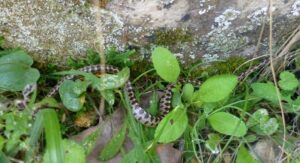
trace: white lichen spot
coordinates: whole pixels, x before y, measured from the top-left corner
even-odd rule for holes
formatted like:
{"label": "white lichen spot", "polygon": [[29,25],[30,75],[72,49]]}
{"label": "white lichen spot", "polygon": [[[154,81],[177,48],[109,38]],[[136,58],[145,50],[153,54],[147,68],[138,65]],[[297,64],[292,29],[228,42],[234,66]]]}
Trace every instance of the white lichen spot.
{"label": "white lichen spot", "polygon": [[175,55],[178,59],[179,57],[179,61],[184,64],[185,63],[184,59],[184,55],[181,53],[174,53],[174,57]]}
{"label": "white lichen spot", "polygon": [[[223,29],[224,30],[228,29],[231,24],[231,21],[235,20],[241,12],[237,10],[232,9],[228,9],[226,10],[220,15],[214,19],[214,24],[211,28],[213,29],[219,30],[220,33]],[[211,32],[216,31],[214,30]]]}
{"label": "white lichen spot", "polygon": [[195,54],[191,54],[188,56],[192,59],[195,59],[196,58]]}
{"label": "white lichen spot", "polygon": [[204,55],[203,56],[203,61],[206,62],[210,62],[215,61],[219,59],[219,56],[216,54],[206,54]]}
{"label": "white lichen spot", "polygon": [[202,15],[215,8],[215,6],[207,4],[209,5],[206,5],[205,2],[209,2],[211,0],[201,0],[199,1],[200,5],[200,9],[198,13],[200,14],[198,15]]}
{"label": "white lichen spot", "polygon": [[[264,19],[266,19],[266,16],[268,9],[267,7],[262,7],[264,8],[261,8],[255,11],[251,14],[247,16],[248,20],[249,18],[250,20],[253,24],[260,25],[263,23]],[[274,7],[272,7],[272,11],[274,11],[277,9]]]}
{"label": "white lichen spot", "polygon": [[174,0],[160,0],[160,2],[163,6],[167,6],[172,4],[176,1]]}
{"label": "white lichen spot", "polygon": [[291,12],[293,16],[299,16],[300,14],[300,0],[296,0],[292,6],[292,11]]}

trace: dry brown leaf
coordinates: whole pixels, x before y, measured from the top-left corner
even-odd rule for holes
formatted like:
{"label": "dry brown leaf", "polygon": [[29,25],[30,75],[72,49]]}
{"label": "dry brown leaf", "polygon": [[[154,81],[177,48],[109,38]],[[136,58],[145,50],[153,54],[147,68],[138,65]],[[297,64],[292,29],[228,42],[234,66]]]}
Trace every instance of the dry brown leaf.
{"label": "dry brown leaf", "polygon": [[161,161],[161,163],[176,163],[180,162],[181,157],[182,153],[182,152],[175,148],[170,144],[159,144],[161,145],[157,145],[156,150],[157,154],[158,154]]}

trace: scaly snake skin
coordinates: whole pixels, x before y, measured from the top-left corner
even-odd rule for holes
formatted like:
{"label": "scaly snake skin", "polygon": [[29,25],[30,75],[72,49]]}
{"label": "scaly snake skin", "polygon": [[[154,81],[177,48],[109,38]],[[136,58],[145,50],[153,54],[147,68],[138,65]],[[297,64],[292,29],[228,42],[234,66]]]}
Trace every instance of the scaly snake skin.
{"label": "scaly snake skin", "polygon": [[[156,126],[162,119],[166,115],[170,112],[171,108],[172,88],[174,88],[175,84],[168,84],[160,101],[159,111],[159,115],[158,116],[154,116],[145,111],[139,104],[136,99],[134,93],[132,85],[132,83],[128,80],[125,84],[125,90],[127,93],[129,100],[131,106],[133,111],[133,115],[137,121],[147,126],[152,127]],[[104,71],[108,73],[114,73],[112,74],[119,72],[118,68],[115,67],[110,65],[102,65],[98,64],[96,65],[92,65],[88,66],[78,69],[80,71],[90,73],[104,72]],[[72,80],[77,76],[75,75],[67,75],[54,86],[50,91],[47,96],[50,97],[54,95],[58,92],[59,88],[64,81],[67,80]],[[248,70],[240,75],[238,79],[239,79],[239,81],[243,79],[248,75],[269,63],[267,63],[265,59],[264,61]],[[35,87],[36,86],[30,86],[26,87],[25,87],[23,92],[24,100],[19,104],[23,105],[26,105],[26,101],[28,100],[28,95],[32,92]],[[195,84],[199,86],[201,82],[195,81],[190,81],[182,80],[182,79],[177,82],[182,84],[188,82]]]}
{"label": "scaly snake skin", "polygon": [[[125,90],[127,93],[131,107],[132,107],[134,117],[141,123],[147,126],[152,127],[156,126],[167,113],[169,113],[171,106],[172,89],[176,85],[172,84],[167,85],[166,89],[160,101],[159,111],[159,115],[158,116],[154,116],[145,111],[138,103],[135,97],[132,85],[130,81],[128,80],[125,84]],[[78,69],[80,71],[89,73],[93,73],[102,72],[104,71],[108,73],[116,73],[119,71],[117,68],[110,65],[103,65],[97,64],[99,65],[92,65],[88,66]],[[77,76],[73,75],[66,75],[62,80],[58,82],[58,84],[51,89],[47,96],[50,97],[54,95],[58,92],[59,88],[64,81],[67,80],[71,80],[75,78]],[[185,80],[181,80],[178,82],[183,83],[184,81]]]}

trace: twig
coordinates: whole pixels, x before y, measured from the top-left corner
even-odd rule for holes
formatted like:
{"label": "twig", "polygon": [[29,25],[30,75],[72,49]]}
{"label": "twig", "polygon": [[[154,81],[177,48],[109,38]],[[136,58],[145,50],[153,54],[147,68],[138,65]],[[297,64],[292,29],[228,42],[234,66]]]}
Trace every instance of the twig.
{"label": "twig", "polygon": [[281,100],[280,92],[278,86],[277,80],[276,78],[276,74],[274,68],[273,57],[272,48],[272,39],[273,41],[272,34],[272,22],[273,24],[272,17],[272,11],[273,1],[271,0],[269,0],[269,26],[270,30],[269,31],[269,48],[270,66],[274,83],[278,100],[279,101],[279,105],[281,113],[281,115],[283,126],[283,136],[282,151],[279,158],[281,159],[284,153],[284,149],[286,140],[286,127],[284,113],[283,106]]}
{"label": "twig", "polygon": [[[99,54],[100,60],[100,64],[105,65],[106,61],[105,57],[105,53],[104,40],[102,28],[101,17],[99,8],[100,4],[99,5],[99,0],[93,0],[93,8],[95,12],[95,21],[96,27],[95,25],[96,31],[96,37],[99,42],[99,44],[97,50]],[[101,98],[98,110],[100,115],[99,116],[99,123],[101,123],[103,121],[101,117],[103,115],[105,107],[105,99],[103,98]],[[103,74],[105,74],[105,69],[104,69],[100,72]]]}

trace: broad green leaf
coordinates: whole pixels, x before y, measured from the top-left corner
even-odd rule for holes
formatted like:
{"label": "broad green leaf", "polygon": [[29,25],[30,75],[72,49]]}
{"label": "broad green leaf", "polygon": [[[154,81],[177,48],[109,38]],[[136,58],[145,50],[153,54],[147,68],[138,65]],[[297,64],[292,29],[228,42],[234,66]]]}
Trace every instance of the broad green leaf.
{"label": "broad green leaf", "polygon": [[194,88],[192,84],[188,83],[184,85],[182,91],[183,92],[182,97],[185,101],[191,101],[194,93]]}
{"label": "broad green leaf", "polygon": [[20,91],[26,86],[24,85],[36,83],[38,79],[40,76],[39,71],[30,67],[33,63],[33,61],[30,56],[28,56],[25,52],[20,50],[15,50],[17,51],[10,51],[9,54],[0,57],[0,77],[1,75],[0,84],[0,90],[9,91]]}
{"label": "broad green leaf", "polygon": [[100,160],[104,161],[110,159],[116,155],[119,151],[122,146],[125,139],[127,126],[125,122],[125,124],[116,135],[112,137],[108,144],[107,143],[101,152],[99,157],[100,159]]}
{"label": "broad green leaf", "polygon": [[205,147],[210,150],[212,154],[218,154],[220,152],[218,146],[221,141],[221,139],[219,135],[217,134],[210,134],[208,135],[208,139],[205,143]]}
{"label": "broad green leaf", "polygon": [[239,149],[239,150],[237,154],[236,163],[257,163],[257,162],[250,154],[246,148],[242,145]]}
{"label": "broad green leaf", "polygon": [[[86,161],[84,148],[75,142],[70,140],[65,139],[65,140],[62,141],[62,143],[65,155],[65,159],[63,163],[85,163]],[[45,152],[43,163],[51,163],[49,159],[48,161],[49,156],[49,152],[47,150],[46,153]]]}
{"label": "broad green leaf", "polygon": [[29,66],[30,66],[34,63],[33,62],[32,58],[23,51],[21,50],[15,50],[17,51],[12,51],[8,54],[1,57],[0,58],[0,65],[9,64],[23,64]]}
{"label": "broad green leaf", "polygon": [[115,75],[107,74],[101,76],[97,82],[91,85],[99,91],[110,89],[114,89],[122,87],[126,82],[129,78],[130,73],[129,68],[125,68],[123,69]]}
{"label": "broad green leaf", "polygon": [[152,53],[152,57],[151,58],[155,69],[160,77],[165,80],[169,82],[176,82],[178,77],[180,73],[180,68],[178,62],[176,58],[168,49],[162,47],[158,47],[154,49]]}
{"label": "broad green leaf", "polygon": [[267,110],[265,109],[260,109],[255,112],[254,112],[247,122],[247,126],[253,131],[260,135],[270,135],[276,132],[279,126],[279,125],[276,118],[270,118]]}
{"label": "broad green leaf", "polygon": [[79,111],[82,107],[85,101],[85,97],[86,96],[82,95],[85,91],[88,85],[88,83],[83,81],[78,80],[76,81],[67,80],[63,82],[59,89],[59,93],[63,103],[66,107],[68,109],[71,111]]}
{"label": "broad green leaf", "polygon": [[174,141],[180,137],[184,132],[187,126],[188,122],[188,120],[185,108],[177,107],[173,110],[164,118],[162,120],[158,125],[155,131],[155,133],[154,137],[161,143],[168,143]]}
{"label": "broad green leaf", "polygon": [[213,102],[217,102],[223,100],[229,96],[234,89],[238,82],[237,77],[233,75],[216,75],[206,80],[200,87],[199,91],[195,92],[194,98],[193,101],[200,101],[209,103]]}
{"label": "broad green leaf", "polygon": [[11,163],[11,162],[8,158],[2,151],[1,149],[0,151],[0,162],[3,163]]}
{"label": "broad green leaf", "polygon": [[44,161],[42,162],[47,163],[47,161],[50,163],[63,163],[65,159],[64,155],[64,151],[61,133],[60,130],[60,125],[58,120],[57,115],[55,111],[51,109],[45,109],[41,111],[43,115],[44,124],[46,141],[46,152],[43,159]]}
{"label": "broad green leaf", "polygon": [[271,83],[253,83],[251,86],[251,87],[253,90],[255,95],[266,100],[268,100],[275,103],[278,102],[278,99],[275,86]]}
{"label": "broad green leaf", "polygon": [[281,89],[288,91],[292,91],[298,87],[299,83],[299,82],[296,78],[294,74],[287,71],[284,71],[280,73],[280,79],[278,83]]}
{"label": "broad green leaf", "polygon": [[5,91],[21,91],[26,85],[36,83],[40,76],[39,71],[36,69],[30,68],[30,66],[24,64],[16,63],[10,63],[8,64],[0,64],[0,77],[1,75],[0,84],[0,90]]}
{"label": "broad green leaf", "polygon": [[244,122],[237,117],[231,114],[224,112],[218,112],[208,117],[208,120],[213,129],[223,134],[228,135],[239,137],[240,137],[244,136],[247,132],[247,128]]}

